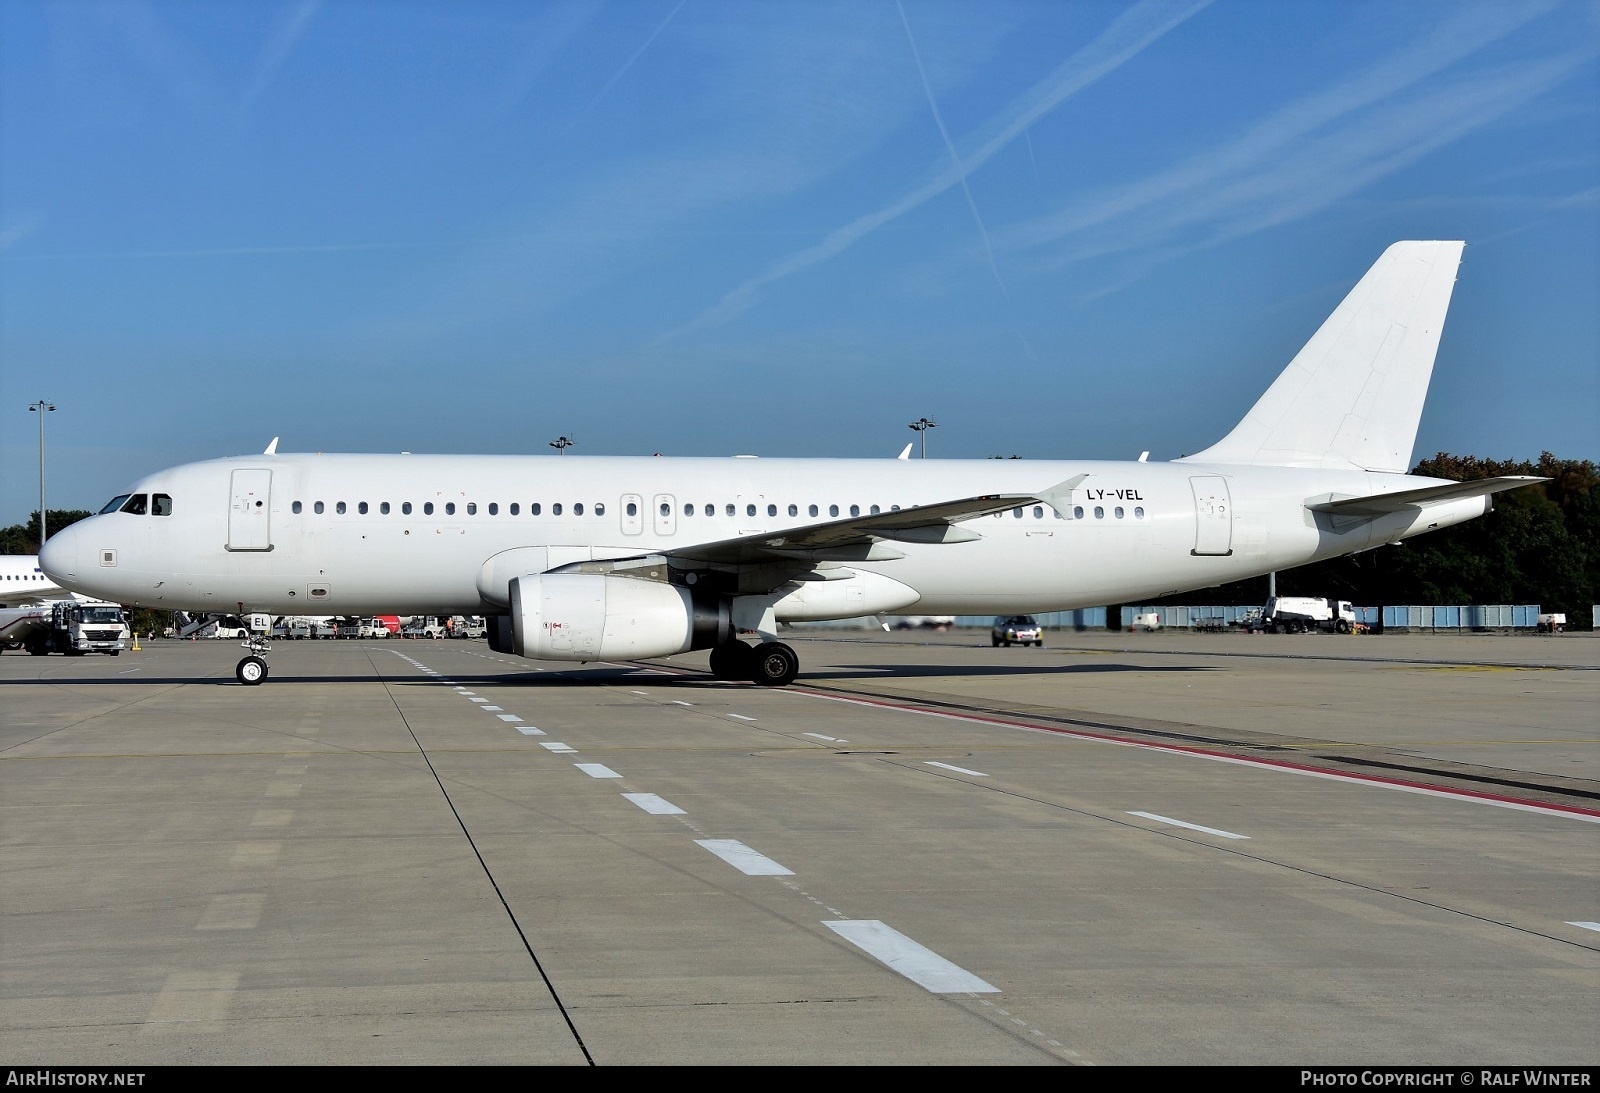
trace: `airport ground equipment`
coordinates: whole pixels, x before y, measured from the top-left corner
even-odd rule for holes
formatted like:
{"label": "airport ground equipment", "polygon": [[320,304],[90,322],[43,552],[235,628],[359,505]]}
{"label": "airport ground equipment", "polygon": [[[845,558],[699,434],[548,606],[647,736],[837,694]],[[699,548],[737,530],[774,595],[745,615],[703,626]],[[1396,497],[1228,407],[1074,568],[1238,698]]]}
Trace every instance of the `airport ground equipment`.
{"label": "airport ground equipment", "polygon": [[1351,602],[1326,598],[1277,596],[1269,599],[1262,611],[1262,628],[1269,632],[1286,633],[1300,633],[1314,631],[1330,631],[1344,634],[1353,632],[1358,628],[1355,612]]}
{"label": "airport ground equipment", "polygon": [[130,628],[119,604],[103,601],[74,600],[57,601],[21,614],[4,628],[7,643],[19,643],[32,655],[40,656],[55,652],[73,656],[85,655],[92,652],[116,656],[129,646]]}

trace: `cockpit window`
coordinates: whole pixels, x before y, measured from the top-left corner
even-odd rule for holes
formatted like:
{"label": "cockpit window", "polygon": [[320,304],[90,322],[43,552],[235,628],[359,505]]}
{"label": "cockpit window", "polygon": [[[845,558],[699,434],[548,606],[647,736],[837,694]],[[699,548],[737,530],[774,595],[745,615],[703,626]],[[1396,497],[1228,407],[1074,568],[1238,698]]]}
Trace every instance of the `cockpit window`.
{"label": "cockpit window", "polygon": [[136,494],[129,497],[126,503],[122,506],[121,511],[127,513],[141,515],[146,514],[148,510],[148,495],[142,494]]}
{"label": "cockpit window", "polygon": [[117,495],[100,510],[100,514],[110,513],[120,510],[124,504],[129,500],[130,495]]}
{"label": "cockpit window", "polygon": [[152,514],[156,516],[171,516],[173,509],[173,503],[170,495],[160,494],[154,494],[152,498]]}

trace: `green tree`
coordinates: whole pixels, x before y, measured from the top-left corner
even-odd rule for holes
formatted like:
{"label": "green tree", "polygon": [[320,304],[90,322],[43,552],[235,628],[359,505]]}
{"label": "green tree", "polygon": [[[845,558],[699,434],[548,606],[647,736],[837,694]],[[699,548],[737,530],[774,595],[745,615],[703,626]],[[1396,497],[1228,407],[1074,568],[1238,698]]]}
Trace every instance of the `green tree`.
{"label": "green tree", "polygon": [[[41,544],[39,513],[35,509],[26,524],[13,525],[0,529],[0,555],[33,555],[38,553]],[[52,536],[63,528],[94,514],[91,510],[48,510],[48,530]]]}

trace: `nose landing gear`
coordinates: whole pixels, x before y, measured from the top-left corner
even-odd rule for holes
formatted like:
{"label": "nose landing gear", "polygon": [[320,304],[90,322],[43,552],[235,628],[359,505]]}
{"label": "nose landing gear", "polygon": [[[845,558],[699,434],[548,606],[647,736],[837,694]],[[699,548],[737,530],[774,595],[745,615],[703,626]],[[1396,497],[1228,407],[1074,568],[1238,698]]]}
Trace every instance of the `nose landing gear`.
{"label": "nose landing gear", "polygon": [[[265,681],[269,673],[269,666],[264,658],[270,652],[269,629],[256,629],[253,624],[258,621],[255,617],[245,618],[248,626],[248,640],[241,643],[241,647],[250,650],[250,654],[240,660],[236,666],[236,677],[241,684],[248,686],[258,685]],[[270,618],[266,618],[266,625],[270,628]]]}

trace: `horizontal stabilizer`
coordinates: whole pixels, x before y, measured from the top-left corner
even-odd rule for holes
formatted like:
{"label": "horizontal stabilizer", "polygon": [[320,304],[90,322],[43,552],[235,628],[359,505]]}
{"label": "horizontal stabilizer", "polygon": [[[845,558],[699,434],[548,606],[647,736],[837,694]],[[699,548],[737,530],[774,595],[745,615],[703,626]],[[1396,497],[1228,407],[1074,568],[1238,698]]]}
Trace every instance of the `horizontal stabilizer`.
{"label": "horizontal stabilizer", "polygon": [[1538,476],[1508,476],[1453,483],[1431,487],[1354,497],[1336,497],[1332,495],[1308,500],[1305,505],[1309,510],[1345,516],[1381,515],[1436,502],[1488,495],[1549,480]]}

